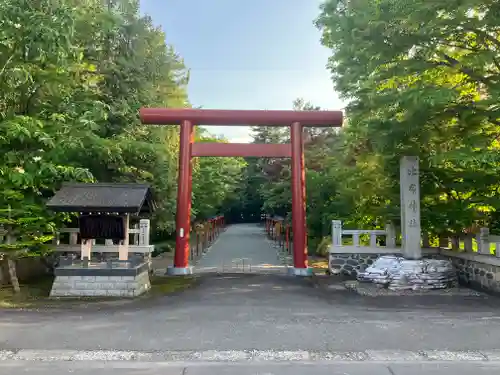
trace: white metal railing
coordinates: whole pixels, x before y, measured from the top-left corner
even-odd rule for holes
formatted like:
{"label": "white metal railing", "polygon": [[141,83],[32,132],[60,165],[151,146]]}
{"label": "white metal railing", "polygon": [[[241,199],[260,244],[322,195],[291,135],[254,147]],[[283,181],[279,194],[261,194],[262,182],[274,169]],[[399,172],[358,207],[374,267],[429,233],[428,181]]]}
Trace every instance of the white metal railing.
{"label": "white metal railing", "polygon": [[[82,258],[85,252],[88,256],[92,253],[136,253],[149,254],[153,252],[154,246],[150,244],[150,219],[141,219],[138,225],[128,229],[127,239],[120,244],[114,244],[111,239],[106,239],[104,245],[96,244],[96,240],[91,240],[84,243],[78,243],[79,228],[61,228],[56,235],[53,241],[54,251],[59,252],[82,253]],[[69,243],[62,244],[60,234],[63,233],[69,233]],[[130,244],[128,236],[132,235],[133,239]]]}
{"label": "white metal railing", "polygon": [[489,253],[491,253],[491,248],[492,250],[491,243],[492,245],[493,243],[496,256],[500,258],[500,236],[498,235],[489,235],[488,243],[489,245],[487,249],[489,250]]}
{"label": "white metal railing", "polygon": [[[500,258],[500,235],[491,235],[488,228],[479,228],[479,233],[473,234],[448,235],[440,237],[439,242],[439,248],[455,250],[462,250],[467,253],[474,253],[484,255],[492,256],[492,251],[494,250],[496,257]],[[385,236],[386,240],[386,249],[396,249],[396,231],[392,224],[387,224],[384,230],[348,229],[350,230],[343,229],[341,220],[332,220],[332,252],[339,252],[338,248],[343,246],[343,236],[352,236],[352,247],[361,247],[360,240],[360,235],[369,235],[370,238],[368,247],[372,248],[385,246],[377,246],[377,236]],[[429,239],[425,234],[422,237],[422,248],[430,248]]]}
{"label": "white metal railing", "polygon": [[381,236],[385,237],[386,248],[396,248],[396,237],[394,228],[391,223],[386,225],[385,229],[381,230],[352,229],[349,230],[343,229],[341,220],[332,220],[332,247],[339,247],[343,246],[343,236],[352,236],[352,246],[360,247],[360,235],[369,235],[369,247],[377,247],[377,237]]}

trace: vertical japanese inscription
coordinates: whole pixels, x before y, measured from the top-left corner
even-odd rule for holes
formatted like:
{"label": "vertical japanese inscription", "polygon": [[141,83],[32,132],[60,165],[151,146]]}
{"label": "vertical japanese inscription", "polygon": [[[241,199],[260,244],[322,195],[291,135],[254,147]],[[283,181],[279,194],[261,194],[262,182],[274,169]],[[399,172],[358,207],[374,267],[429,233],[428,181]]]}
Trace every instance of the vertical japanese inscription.
{"label": "vertical japanese inscription", "polygon": [[420,221],[420,209],[419,174],[419,162],[418,157],[408,157],[401,158],[400,172],[401,184],[400,192],[401,194],[401,217],[403,244],[402,250],[405,257],[412,259],[420,259],[421,255],[420,236],[421,238]]}

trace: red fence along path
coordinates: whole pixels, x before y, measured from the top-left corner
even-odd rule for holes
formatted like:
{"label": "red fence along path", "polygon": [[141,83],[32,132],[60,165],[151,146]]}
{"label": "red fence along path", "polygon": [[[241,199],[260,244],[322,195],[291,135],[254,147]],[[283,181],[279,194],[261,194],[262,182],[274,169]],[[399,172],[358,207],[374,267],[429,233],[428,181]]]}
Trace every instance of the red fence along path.
{"label": "red fence along path", "polygon": [[[221,110],[187,109],[143,108],[139,112],[143,124],[158,125],[180,125],[180,142],[178,188],[176,222],[176,242],[174,266],[167,271],[171,274],[176,275],[190,274],[192,270],[189,266],[189,236],[191,205],[192,173],[191,161],[193,157],[213,156],[230,157],[291,157],[292,185],[292,225],[293,239],[294,275],[310,275],[307,260],[307,240],[305,214],[305,181],[303,131],[303,126],[329,127],[342,125],[343,117],[342,111],[313,111]],[[289,126],[291,131],[291,144],[232,144],[210,143],[194,143],[194,125],[213,125],[232,126],[245,125],[268,126]]]}

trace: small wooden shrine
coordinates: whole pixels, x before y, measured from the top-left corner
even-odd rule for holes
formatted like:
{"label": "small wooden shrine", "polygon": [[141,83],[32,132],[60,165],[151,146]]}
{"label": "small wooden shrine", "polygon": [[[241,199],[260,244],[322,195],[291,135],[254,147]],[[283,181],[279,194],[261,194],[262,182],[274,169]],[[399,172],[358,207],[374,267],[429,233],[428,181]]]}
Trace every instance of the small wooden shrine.
{"label": "small wooden shrine", "polygon": [[[154,247],[149,244],[150,221],[148,217],[156,208],[149,185],[125,183],[75,183],[65,185],[47,202],[47,207],[53,211],[78,213],[78,228],[61,228],[60,233],[70,233],[70,244],[62,244],[57,237],[54,250],[61,253],[79,253],[81,261],[62,264],[55,270],[56,278],[51,295],[56,296],[86,296],[90,295],[135,296],[149,289],[149,264],[146,256],[152,253]],[[92,253],[118,254],[116,261],[93,261]],[[123,276],[129,277],[137,285],[123,285]],[[140,224],[131,229],[131,219],[138,220]],[[129,260],[129,253],[143,255]],[[130,234],[138,239],[130,243]],[[88,282],[82,283],[82,276]]]}

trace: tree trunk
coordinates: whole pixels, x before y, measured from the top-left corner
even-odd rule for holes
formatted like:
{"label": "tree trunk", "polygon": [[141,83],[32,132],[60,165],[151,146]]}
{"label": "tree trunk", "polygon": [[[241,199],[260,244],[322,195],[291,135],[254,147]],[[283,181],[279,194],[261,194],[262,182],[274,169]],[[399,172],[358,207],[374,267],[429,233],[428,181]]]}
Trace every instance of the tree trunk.
{"label": "tree trunk", "polygon": [[[19,281],[17,277],[16,263],[15,262],[9,255],[6,255],[8,268],[11,284],[15,293],[20,293],[20,288]],[[16,241],[12,235],[12,234],[7,234],[7,244],[12,244]]]}
{"label": "tree trunk", "polygon": [[9,257],[7,259],[8,268],[11,284],[15,293],[21,293],[18,277],[17,278],[16,264],[14,260]]}

